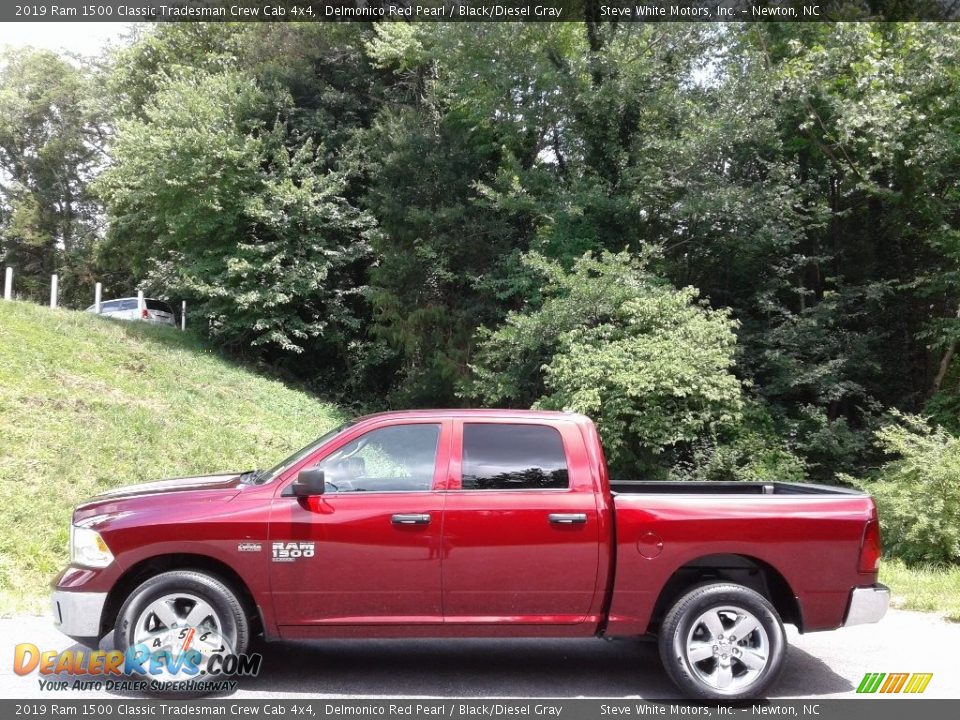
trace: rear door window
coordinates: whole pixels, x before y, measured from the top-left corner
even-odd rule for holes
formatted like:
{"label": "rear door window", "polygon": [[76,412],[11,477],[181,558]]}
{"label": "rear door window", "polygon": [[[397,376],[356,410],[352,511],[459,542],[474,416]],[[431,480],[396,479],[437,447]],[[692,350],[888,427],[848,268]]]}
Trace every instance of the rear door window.
{"label": "rear door window", "polygon": [[561,434],[556,428],[544,425],[517,424],[464,423],[463,431],[462,490],[563,489],[569,487],[569,472]]}

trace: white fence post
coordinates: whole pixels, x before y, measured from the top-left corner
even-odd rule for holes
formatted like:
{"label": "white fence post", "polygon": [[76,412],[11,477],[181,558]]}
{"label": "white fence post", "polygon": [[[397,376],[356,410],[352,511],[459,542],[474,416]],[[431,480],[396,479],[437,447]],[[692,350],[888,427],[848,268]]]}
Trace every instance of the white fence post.
{"label": "white fence post", "polygon": [[101,312],[102,288],[102,284],[98,281],[95,285],[95,312],[99,315]]}
{"label": "white fence post", "polygon": [[57,306],[58,294],[58,275],[54,273],[51,277],[50,302],[50,308],[54,310]]}
{"label": "white fence post", "polygon": [[186,317],[186,300],[182,301],[181,320],[181,331],[185,331]]}
{"label": "white fence post", "polygon": [[144,310],[145,306],[144,298],[144,294],[142,290],[139,290],[137,296],[137,320],[143,319]]}
{"label": "white fence post", "polygon": [[13,274],[13,268],[8,266],[5,271],[4,294],[4,300],[12,300]]}

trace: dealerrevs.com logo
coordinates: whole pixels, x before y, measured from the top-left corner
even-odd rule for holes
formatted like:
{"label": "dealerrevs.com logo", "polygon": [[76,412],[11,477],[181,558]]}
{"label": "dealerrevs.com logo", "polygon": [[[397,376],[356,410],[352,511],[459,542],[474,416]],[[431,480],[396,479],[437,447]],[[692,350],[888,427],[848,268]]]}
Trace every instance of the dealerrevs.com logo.
{"label": "dealerrevs.com logo", "polygon": [[933,677],[933,673],[866,673],[860,683],[856,692],[866,694],[880,693],[887,694],[894,694],[898,693],[915,694],[923,693]]}
{"label": "dealerrevs.com logo", "polygon": [[68,650],[64,651],[42,650],[32,643],[20,643],[15,646],[13,667],[16,674],[22,676],[38,671],[40,688],[45,691],[92,690],[147,692],[180,692],[201,693],[233,691],[238,683],[231,676],[253,677],[259,674],[263,656],[258,653],[234,654],[219,633],[204,628],[180,627],[158,633],[124,650]]}

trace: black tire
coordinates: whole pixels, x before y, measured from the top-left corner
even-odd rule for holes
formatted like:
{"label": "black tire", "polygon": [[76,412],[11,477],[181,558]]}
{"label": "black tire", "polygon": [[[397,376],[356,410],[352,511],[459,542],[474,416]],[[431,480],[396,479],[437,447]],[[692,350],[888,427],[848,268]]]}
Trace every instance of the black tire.
{"label": "black tire", "polygon": [[[735,700],[760,697],[776,679],[782,669],[786,650],[786,636],[778,613],[768,600],[753,590],[733,583],[711,583],[693,588],[681,597],[665,616],[658,639],[660,655],[665,669],[671,679],[686,696],[701,699]],[[723,634],[739,627],[745,630],[754,627],[744,637],[737,637]]]}
{"label": "black tire", "polygon": [[250,640],[250,624],[242,604],[234,590],[223,580],[199,571],[189,570],[176,570],[162,573],[144,582],[131,592],[118,613],[114,633],[114,647],[122,651],[135,644],[136,624],[146,610],[156,601],[164,597],[180,593],[206,602],[215,614],[219,627],[218,633],[226,642],[229,651],[238,654],[245,652]]}

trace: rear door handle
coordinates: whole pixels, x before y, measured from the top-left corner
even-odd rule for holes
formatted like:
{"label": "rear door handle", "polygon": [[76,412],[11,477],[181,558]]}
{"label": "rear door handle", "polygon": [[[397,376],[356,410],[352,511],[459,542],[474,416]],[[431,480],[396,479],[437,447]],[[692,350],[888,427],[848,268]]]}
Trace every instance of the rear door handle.
{"label": "rear door handle", "polygon": [[393,514],[391,520],[392,524],[407,525],[425,525],[430,523],[431,519],[431,514]]}
{"label": "rear door handle", "polygon": [[549,522],[553,524],[582,524],[586,523],[587,519],[586,513],[550,513],[548,517]]}

